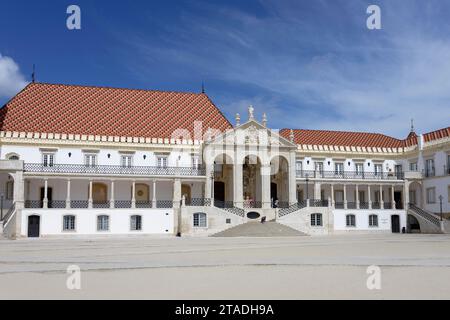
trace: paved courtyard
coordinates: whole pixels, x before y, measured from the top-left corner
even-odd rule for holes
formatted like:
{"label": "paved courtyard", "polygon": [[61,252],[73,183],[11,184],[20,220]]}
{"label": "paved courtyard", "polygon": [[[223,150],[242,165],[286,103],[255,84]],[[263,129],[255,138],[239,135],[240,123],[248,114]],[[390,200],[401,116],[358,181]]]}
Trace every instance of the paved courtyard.
{"label": "paved courtyard", "polygon": [[[343,236],[276,238],[163,238],[143,237],[21,240],[17,241],[0,240],[0,299],[16,298],[47,299],[95,299],[314,299],[318,298],[333,299],[380,299],[401,298],[450,299],[450,237],[446,235],[387,235],[349,235]],[[81,290],[67,290],[66,283],[68,276],[66,270],[69,265],[78,265],[81,270]],[[367,290],[366,281],[369,276],[366,272],[369,265],[378,265],[381,269],[381,290]]]}

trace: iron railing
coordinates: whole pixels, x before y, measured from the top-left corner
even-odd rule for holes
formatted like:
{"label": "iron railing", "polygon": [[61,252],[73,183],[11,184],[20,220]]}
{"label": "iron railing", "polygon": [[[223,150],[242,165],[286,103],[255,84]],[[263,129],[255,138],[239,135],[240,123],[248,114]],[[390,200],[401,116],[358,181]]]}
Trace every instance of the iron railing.
{"label": "iron railing", "polygon": [[185,205],[188,206],[211,206],[211,199],[209,198],[191,198],[185,200]]}
{"label": "iron railing", "polygon": [[241,217],[244,217],[245,215],[245,210],[242,209],[234,206],[234,202],[232,201],[228,201],[214,200],[214,206]]}
{"label": "iron railing", "polygon": [[207,170],[203,167],[196,168],[192,167],[168,167],[146,166],[132,166],[128,167],[115,165],[100,165],[90,166],[79,164],[54,164],[51,166],[45,166],[39,163],[24,163],[24,172],[43,173],[59,173],[82,174],[104,174],[127,175],[158,176],[205,176]]}
{"label": "iron railing", "polygon": [[381,209],[381,203],[379,202],[372,202],[372,209]]}
{"label": "iron railing", "polygon": [[433,214],[422,209],[411,203],[409,203],[409,209],[411,210],[423,218],[429,221],[439,227],[440,227],[440,219],[438,218]]}
{"label": "iron railing", "polygon": [[157,200],[157,204],[156,202],[157,208],[173,208],[173,201],[171,200]]}
{"label": "iron railing", "polygon": [[310,207],[328,207],[328,200],[316,199],[310,199]]}
{"label": "iron railing", "polygon": [[39,208],[43,208],[43,201],[39,200],[26,200],[24,203],[25,208],[34,208],[32,209]]}
{"label": "iron railing", "polygon": [[344,209],[345,207],[345,206],[343,202],[335,202],[335,208],[338,209]]}
{"label": "iron railing", "polygon": [[285,216],[292,213],[302,209],[306,207],[307,206],[307,202],[306,200],[302,200],[292,205],[287,208],[281,208],[278,213],[279,217]]}
{"label": "iron railing", "polygon": [[152,201],[142,200],[138,200],[134,202],[136,203],[135,204],[136,208],[152,208]]}
{"label": "iron railing", "polygon": [[248,201],[244,200],[243,207],[247,209],[254,208],[262,208],[262,202],[260,201]]}
{"label": "iron railing", "polygon": [[15,211],[15,205],[16,207],[15,203],[13,203],[5,215],[1,217],[0,221],[4,221],[2,222],[7,223],[12,215]]}
{"label": "iron railing", "polygon": [[71,200],[70,203],[71,208],[82,208],[80,209],[88,208],[89,206],[89,201],[87,200]]}
{"label": "iron railing", "polygon": [[120,209],[124,209],[133,207],[132,206],[132,201],[130,200],[115,200],[114,203],[114,207]]}
{"label": "iron railing", "polygon": [[100,202],[93,202],[92,206],[97,209],[97,208],[101,209],[110,208],[110,201],[100,201],[102,202],[98,201]]}
{"label": "iron railing", "polygon": [[65,208],[66,206],[66,201],[62,200],[49,200],[48,203],[48,208]]}
{"label": "iron railing", "polygon": [[323,179],[347,179],[380,180],[404,180],[404,172],[380,172],[382,173],[368,172],[344,171],[345,172],[330,171],[308,170],[297,170],[296,173],[297,178],[310,179],[322,178]]}
{"label": "iron railing", "polygon": [[392,203],[390,202],[384,202],[384,209],[392,209]]}
{"label": "iron railing", "polygon": [[360,202],[359,206],[361,210],[362,209],[369,209],[369,202]]}
{"label": "iron railing", "polygon": [[357,207],[356,202],[347,202],[347,209],[356,209]]}

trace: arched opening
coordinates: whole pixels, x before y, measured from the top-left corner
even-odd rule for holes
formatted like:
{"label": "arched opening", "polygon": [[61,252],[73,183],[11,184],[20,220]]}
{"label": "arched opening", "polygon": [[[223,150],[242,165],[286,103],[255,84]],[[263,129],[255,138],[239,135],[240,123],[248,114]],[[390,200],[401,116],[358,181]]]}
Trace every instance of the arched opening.
{"label": "arched opening", "polygon": [[414,216],[410,214],[408,214],[407,218],[407,222],[408,232],[411,233],[419,233],[421,232],[420,228],[420,224],[417,218]]}
{"label": "arched opening", "polygon": [[254,155],[250,155],[245,157],[243,165],[243,191],[244,207],[249,208],[261,208],[262,204],[261,172],[261,163],[260,158]]}
{"label": "arched opening", "polygon": [[276,156],[270,161],[271,171],[271,195],[272,207],[278,207],[282,208],[289,207],[289,167],[288,162],[285,157],[281,156]]}
{"label": "arched opening", "polygon": [[182,194],[185,198],[185,202],[186,204],[190,204],[191,202],[191,186],[186,184],[182,184],[182,191],[181,189]]}
{"label": "arched opening", "polygon": [[14,161],[20,160],[20,156],[18,154],[14,153],[8,153],[5,157],[6,159]]}
{"label": "arched opening", "polygon": [[228,206],[233,206],[234,197],[233,192],[233,162],[231,157],[225,154],[221,154],[216,157],[214,163],[214,201],[215,205],[219,207]]}
{"label": "arched opening", "polygon": [[422,187],[420,183],[416,181],[415,181],[411,183],[409,187],[409,203],[413,204],[420,207],[423,207],[422,198],[423,200],[422,191]]}

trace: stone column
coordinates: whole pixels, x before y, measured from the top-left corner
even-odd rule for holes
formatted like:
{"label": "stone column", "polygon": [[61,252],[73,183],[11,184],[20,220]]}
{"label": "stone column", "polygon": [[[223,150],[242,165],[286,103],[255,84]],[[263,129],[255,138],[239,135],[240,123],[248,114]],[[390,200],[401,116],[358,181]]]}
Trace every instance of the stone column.
{"label": "stone column", "polygon": [[403,188],[404,192],[403,199],[404,197],[404,210],[407,210],[409,205],[409,186],[410,182],[409,181],[405,181]]}
{"label": "stone column", "polygon": [[316,181],[314,183],[314,200],[321,200],[321,183]]}
{"label": "stone column", "polygon": [[93,208],[93,200],[92,196],[93,190],[93,181],[91,180],[89,180],[89,189],[88,204],[88,208],[91,209]]}
{"label": "stone column", "polygon": [[24,207],[24,180],[22,171],[18,171],[13,175],[14,181],[14,185],[13,196],[16,210],[15,219],[15,229],[12,235],[13,238],[17,238],[21,236],[22,218],[22,210]]}
{"label": "stone column", "polygon": [[180,208],[181,194],[181,181],[180,179],[176,179],[174,180],[173,189],[173,207],[176,208]]}
{"label": "stone column", "polygon": [[134,179],[132,182],[132,187],[131,204],[131,208],[134,209],[136,208],[136,200],[135,196],[136,188],[136,182]]}
{"label": "stone column", "polygon": [[152,208],[157,208],[157,204],[156,191],[156,179],[153,179],[152,197]]}
{"label": "stone column", "polygon": [[356,209],[360,209],[359,194],[359,187],[357,183],[355,186],[355,191],[356,195],[355,193],[356,205]]}
{"label": "stone column", "polygon": [[379,199],[380,201],[380,209],[384,209],[383,193],[383,189],[381,184],[380,186],[379,189],[380,197],[379,195],[380,199]]}
{"label": "stone column", "polygon": [[267,165],[261,165],[261,185],[262,199],[261,197],[262,203],[262,207],[263,209],[267,209],[271,208],[270,188],[271,182],[271,169],[270,165],[265,164]]}
{"label": "stone column", "polygon": [[[241,154],[240,152],[236,151],[235,155],[233,173],[234,171],[234,180],[233,178],[234,186],[234,206],[242,208],[243,206],[244,199],[243,198],[243,167],[242,160],[244,160],[240,158]],[[269,194],[269,199],[270,197],[270,192]]]}
{"label": "stone column", "polygon": [[44,181],[44,195],[43,204],[43,208],[46,209],[48,208],[48,181],[47,177]]}
{"label": "stone column", "polygon": [[331,207],[334,208],[335,208],[335,204],[334,191],[334,184],[330,184],[331,201]]}
{"label": "stone column", "polygon": [[396,186],[392,185],[391,188],[391,209],[395,209],[396,207],[396,205],[394,197],[394,187]]}
{"label": "stone column", "polygon": [[371,194],[371,187],[372,186],[368,185],[368,207],[371,211],[372,207]]}
{"label": "stone column", "polygon": [[70,209],[71,207],[71,180],[69,179],[67,179],[67,189],[66,194],[67,192],[66,197],[66,209]]}
{"label": "stone column", "polygon": [[288,183],[289,187],[289,205],[292,205],[298,202],[301,199],[297,199],[297,195],[296,172],[296,152],[294,151],[290,151],[289,168],[289,174],[288,179],[289,179]]}
{"label": "stone column", "polygon": [[115,181],[113,180],[111,180],[111,184],[110,197],[110,207],[111,209],[115,208]]}
{"label": "stone column", "polygon": [[344,209],[345,209],[349,208],[347,206],[347,191],[346,184],[343,185],[344,201]]}

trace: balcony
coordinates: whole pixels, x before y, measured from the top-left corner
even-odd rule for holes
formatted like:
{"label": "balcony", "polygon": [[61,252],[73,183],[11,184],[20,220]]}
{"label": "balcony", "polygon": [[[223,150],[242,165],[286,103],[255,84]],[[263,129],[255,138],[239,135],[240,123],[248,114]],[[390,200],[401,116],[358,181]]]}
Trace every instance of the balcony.
{"label": "balcony", "polygon": [[[89,209],[89,200],[71,200],[69,205],[67,205],[67,200],[49,200],[47,204],[47,209]],[[119,209],[129,209],[133,208],[132,201],[130,200],[115,200],[113,204],[112,201],[98,202],[92,202],[92,209],[108,209],[112,208]],[[157,208],[173,208],[173,200],[157,200],[156,204],[151,201],[136,201],[134,208],[138,209]],[[44,208],[44,201],[40,200],[25,200],[25,208],[30,209],[40,209]]]}
{"label": "balcony", "polygon": [[191,167],[167,167],[145,166],[132,166],[128,167],[113,165],[102,165],[90,166],[74,164],[54,164],[51,166],[44,166],[43,164],[31,163],[24,163],[24,171],[30,173],[78,174],[95,175],[124,175],[128,176],[132,175],[141,176],[205,176],[206,171],[204,167],[195,168]]}
{"label": "balcony", "polygon": [[344,180],[348,179],[361,180],[404,180],[404,172],[390,172],[386,173],[384,172],[380,173],[370,172],[365,172],[347,171],[345,172],[329,171],[303,170],[297,170],[296,173],[297,178],[304,179],[331,179]]}

